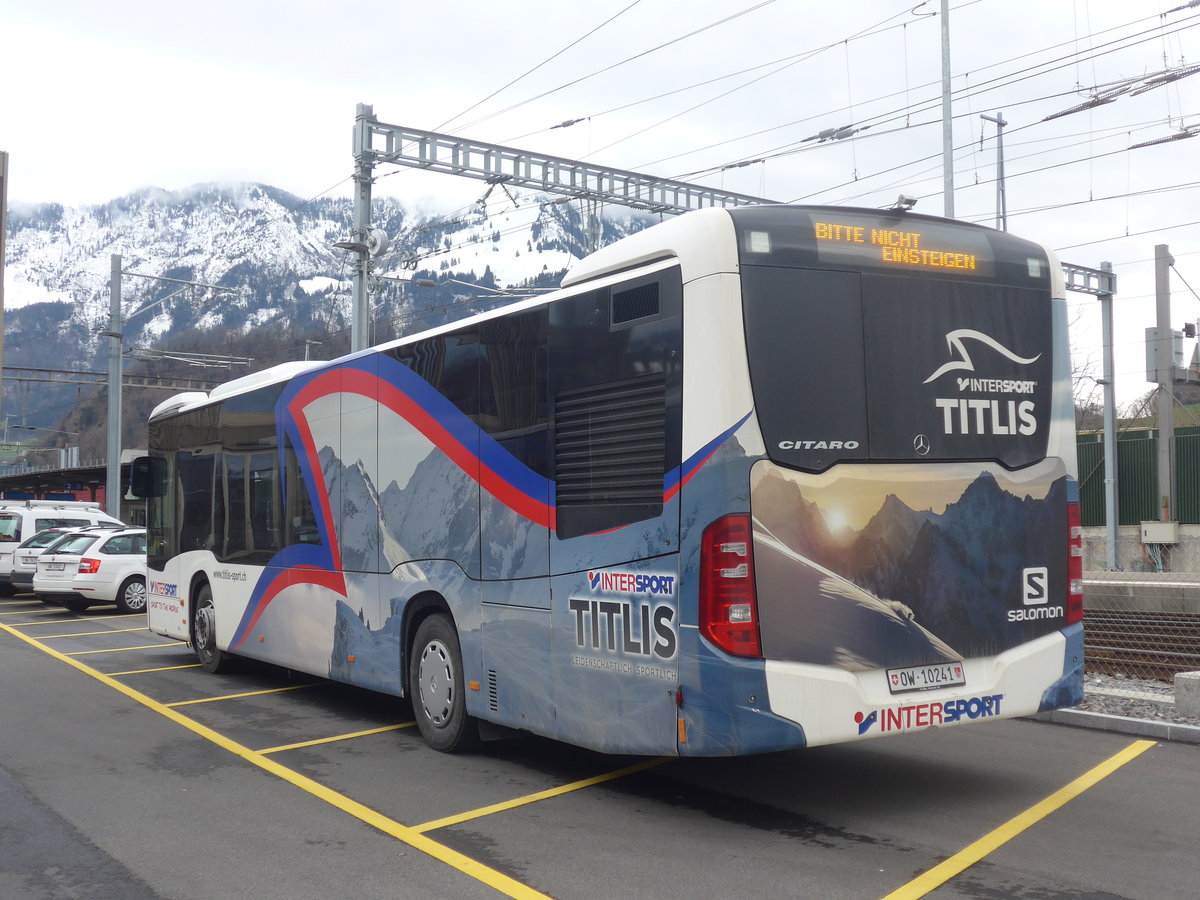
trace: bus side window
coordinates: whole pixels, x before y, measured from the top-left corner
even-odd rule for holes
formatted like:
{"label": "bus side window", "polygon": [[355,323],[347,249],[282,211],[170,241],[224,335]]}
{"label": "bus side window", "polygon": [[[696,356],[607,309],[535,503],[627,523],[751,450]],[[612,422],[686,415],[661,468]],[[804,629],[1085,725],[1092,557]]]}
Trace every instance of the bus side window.
{"label": "bus side window", "polygon": [[547,324],[548,314],[544,308],[524,314],[505,317],[482,323],[480,327],[480,339],[484,352],[480,373],[478,422],[510,454],[539,475],[549,476],[548,444],[549,412]]}
{"label": "bus side window", "polygon": [[565,539],[617,528],[663,514],[665,474],[680,464],[682,423],[680,403],[682,384],[682,277],[676,267],[562,300],[551,307],[549,327],[550,369],[553,374],[553,469],[556,488],[556,537]]}
{"label": "bus side window", "polygon": [[295,451],[289,440],[285,442],[284,448],[285,514],[285,533],[283,542],[284,546],[319,543],[320,537],[315,513],[304,478],[300,471]]}
{"label": "bus side window", "polygon": [[180,451],[177,458],[177,468],[180,486],[179,541],[181,551],[209,548],[212,534],[212,514],[214,458],[213,454],[195,454],[190,451]]}

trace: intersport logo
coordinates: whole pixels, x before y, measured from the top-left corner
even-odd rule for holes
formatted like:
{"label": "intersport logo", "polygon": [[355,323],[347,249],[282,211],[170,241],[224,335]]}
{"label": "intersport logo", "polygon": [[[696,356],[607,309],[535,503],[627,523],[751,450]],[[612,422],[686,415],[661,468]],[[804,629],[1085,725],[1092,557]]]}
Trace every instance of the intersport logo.
{"label": "intersport logo", "polygon": [[974,362],[966,346],[966,341],[975,341],[988,347],[1013,362],[1023,365],[1032,364],[1040,358],[1040,353],[1030,358],[1022,357],[985,333],[971,329],[957,329],[946,334],[945,338],[952,356],[957,357],[942,365],[922,383],[928,384],[950,371],[961,371],[972,372],[976,371]]}

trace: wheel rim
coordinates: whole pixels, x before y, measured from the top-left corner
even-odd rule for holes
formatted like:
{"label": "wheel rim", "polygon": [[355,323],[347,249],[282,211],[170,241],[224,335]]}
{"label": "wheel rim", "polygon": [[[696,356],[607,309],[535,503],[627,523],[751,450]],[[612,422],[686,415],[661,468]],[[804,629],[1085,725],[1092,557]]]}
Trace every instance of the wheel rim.
{"label": "wheel rim", "polygon": [[124,595],[125,605],[131,610],[136,612],[144,609],[146,604],[146,585],[139,581],[134,581],[127,586]]}
{"label": "wheel rim", "polygon": [[432,724],[436,727],[441,728],[447,726],[452,713],[454,698],[454,671],[449,651],[446,645],[439,640],[432,640],[423,648],[418,667],[418,681],[421,706]]}
{"label": "wheel rim", "polygon": [[215,617],[214,608],[209,604],[200,606],[196,611],[195,618],[195,644],[200,653],[206,656],[211,656],[215,645],[214,639],[215,625]]}

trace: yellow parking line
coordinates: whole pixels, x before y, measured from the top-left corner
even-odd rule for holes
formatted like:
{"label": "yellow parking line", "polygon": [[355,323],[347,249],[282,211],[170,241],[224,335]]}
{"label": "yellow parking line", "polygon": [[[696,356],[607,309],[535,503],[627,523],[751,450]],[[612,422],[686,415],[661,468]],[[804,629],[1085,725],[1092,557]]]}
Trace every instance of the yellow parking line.
{"label": "yellow parking line", "polygon": [[205,703],[287,692],[318,686],[325,682],[318,682],[272,689],[267,689],[219,696],[167,703],[162,705],[172,708]]}
{"label": "yellow parking line", "polygon": [[105,635],[135,632],[144,632],[148,630],[144,627],[136,628],[118,629],[81,633],[71,633],[51,635],[42,635],[41,639],[45,640],[59,638]]}
{"label": "yellow parking line", "polygon": [[106,673],[111,677],[119,677],[131,675],[152,673],[195,668],[200,668],[200,663],[192,663],[194,664],[163,667],[158,667],[124,671],[120,672]]}
{"label": "yellow parking line", "polygon": [[422,833],[432,831],[555,797],[633,774],[668,762],[668,758],[661,758],[646,761],[606,774],[581,780],[496,804],[414,826],[412,830]]}
{"label": "yellow parking line", "polygon": [[378,728],[296,743],[262,749],[256,752],[263,754],[275,753],[290,750],[304,748],[389,732],[414,726],[416,722],[407,722]]}
{"label": "yellow parking line", "polygon": [[887,895],[882,900],[913,900],[923,897],[1069,802],[1155,745],[1156,741],[1138,740],[1062,788],[912,881]]}
{"label": "yellow parking line", "polygon": [[[74,656],[105,653],[109,653],[148,649],[163,648],[168,648],[176,646],[173,642],[169,644],[162,644],[144,645],[97,650],[77,651],[63,654],[67,656]],[[8,625],[2,625],[5,629],[8,630]]]}
{"label": "yellow parking line", "polygon": [[[58,616],[51,618],[44,618],[33,622],[13,623],[7,623],[15,627],[25,627],[48,624],[58,624],[94,621],[110,621],[115,619],[131,617],[135,615],[141,615],[144,619],[144,614],[126,614],[128,615],[118,615],[85,617],[73,616],[69,618]],[[65,610],[47,607],[46,612],[65,612]],[[17,615],[17,613],[0,613],[0,615]]]}
{"label": "yellow parking line", "polygon": [[238,743],[140,692],[33,638],[0,623],[0,629],[87,675],[268,773],[283,780],[376,829],[446,864],[507,896],[521,900],[551,900],[546,895],[445,845],[431,839],[412,828],[404,825],[279,763],[263,754]]}

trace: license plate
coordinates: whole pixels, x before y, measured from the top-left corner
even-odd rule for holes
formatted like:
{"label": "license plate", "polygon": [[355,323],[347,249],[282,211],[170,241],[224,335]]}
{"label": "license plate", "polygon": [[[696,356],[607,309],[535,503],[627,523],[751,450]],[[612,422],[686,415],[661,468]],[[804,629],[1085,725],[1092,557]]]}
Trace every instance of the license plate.
{"label": "license plate", "polygon": [[46,567],[48,571],[64,571],[65,563],[48,563]]}
{"label": "license plate", "polygon": [[965,672],[962,662],[946,663],[911,667],[891,668],[886,671],[889,689],[892,694],[929,690],[939,688],[965,685]]}

